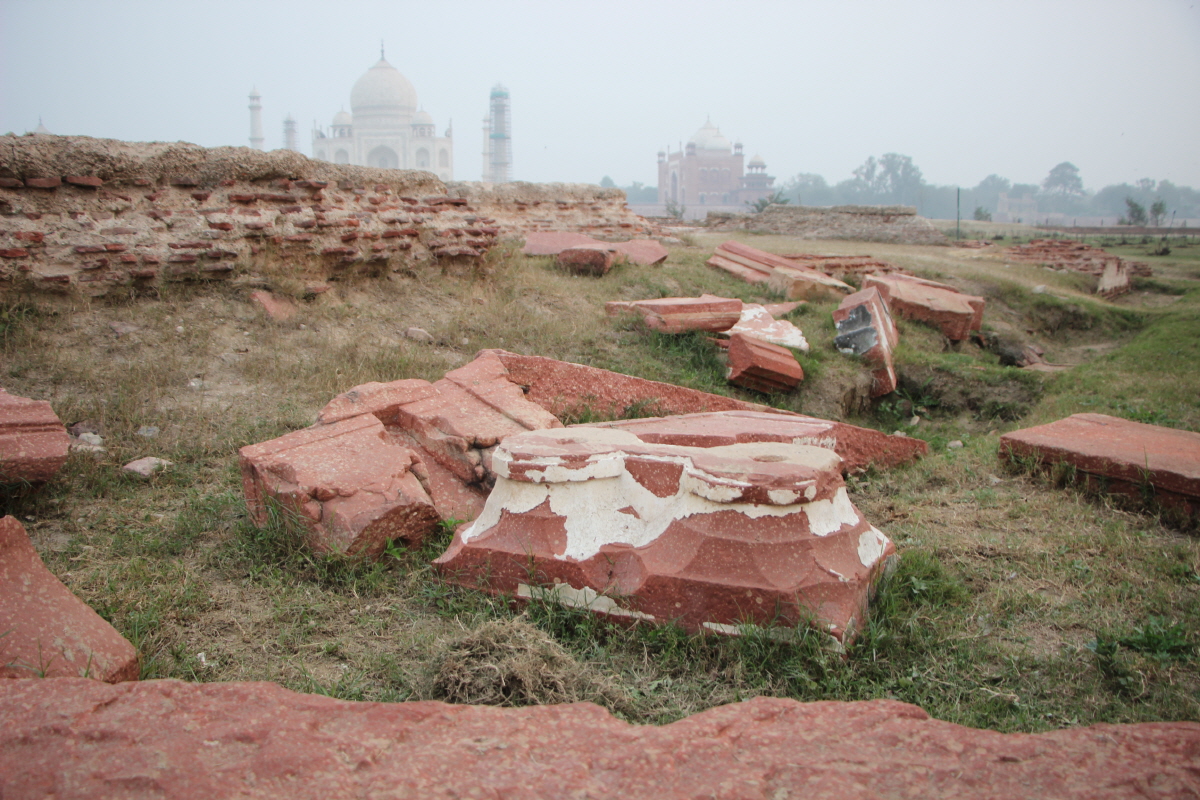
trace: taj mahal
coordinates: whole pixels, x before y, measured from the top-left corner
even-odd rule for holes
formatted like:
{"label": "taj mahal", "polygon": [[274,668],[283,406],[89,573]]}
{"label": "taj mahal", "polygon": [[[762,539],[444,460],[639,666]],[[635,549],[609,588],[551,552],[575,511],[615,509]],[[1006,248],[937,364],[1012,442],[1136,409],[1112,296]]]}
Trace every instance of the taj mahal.
{"label": "taj mahal", "polygon": [[437,136],[433,117],[418,105],[416,91],[411,82],[385,59],[381,50],[381,58],[357,80],[350,93],[350,112],[338,111],[328,128],[315,127],[312,133],[312,153],[314,158],[337,163],[397,169],[419,169],[433,172],[443,181],[453,180],[453,132],[449,126],[443,136]]}

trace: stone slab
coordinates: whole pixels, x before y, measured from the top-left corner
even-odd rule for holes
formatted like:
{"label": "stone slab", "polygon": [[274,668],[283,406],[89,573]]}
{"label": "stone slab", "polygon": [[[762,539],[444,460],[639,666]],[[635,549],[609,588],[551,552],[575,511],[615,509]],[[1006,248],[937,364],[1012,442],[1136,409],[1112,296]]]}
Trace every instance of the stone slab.
{"label": "stone slab", "polygon": [[[138,654],[132,645],[106,621],[79,599],[46,568],[20,522],[13,516],[0,517],[0,678],[63,677],[83,677],[112,682],[137,680],[139,674]],[[0,768],[0,791],[4,788],[4,770]]]}
{"label": "stone slab", "polygon": [[547,231],[543,232],[531,232],[526,234],[522,253],[526,255],[539,256],[556,256],[564,250],[575,246],[593,244],[602,244],[596,239],[583,233],[567,231]]}
{"label": "stone slab", "polygon": [[624,258],[632,263],[642,266],[650,266],[662,263],[669,255],[669,251],[658,241],[651,239],[636,239],[623,242],[612,243],[610,246],[616,249]]}
{"label": "stone slab", "polygon": [[[754,248],[731,239],[717,247],[713,258],[709,260],[710,265],[737,274],[754,282],[762,282],[789,300],[807,300],[838,299],[853,291],[853,287],[837,279],[798,264],[783,257]],[[758,274],[751,274],[729,268],[728,261]]]}
{"label": "stone slab", "polygon": [[1200,794],[1200,724],[1190,722],[1094,725],[1035,734],[1005,734],[934,720],[918,707],[892,700],[808,703],[764,697],[713,708],[667,725],[635,725],[589,703],[512,708],[453,705],[430,701],[395,703],[355,702],[293,692],[271,683],[187,684],[173,679],[114,685],[66,678],[0,682],[0,767],[8,797],[107,798],[219,798],[315,800],[393,796],[437,800],[467,797],[610,800],[713,797],[823,800],[1053,798],[1057,800],[1124,800],[1132,796],[1179,798]]}
{"label": "stone slab", "polygon": [[508,438],[494,453],[496,483],[478,520],[457,530],[449,549],[433,563],[448,580],[492,593],[528,598],[541,597],[615,617],[657,623],[673,622],[688,630],[734,633],[738,624],[791,627],[809,623],[840,641],[850,639],[862,621],[875,583],[890,566],[895,551],[889,540],[862,517],[848,498],[837,455],[830,449],[779,442],[748,442],[704,448],[645,442],[629,429],[576,426],[558,430],[530,432]]}
{"label": "stone slab", "polygon": [[574,274],[600,277],[607,274],[616,263],[618,254],[613,245],[606,243],[598,243],[572,246],[561,251],[556,256],[558,264]]}
{"label": "stone slab", "polygon": [[892,353],[898,342],[898,332],[885,300],[876,287],[868,287],[845,298],[833,313],[833,318],[837,332],[833,345],[843,354],[860,356],[873,367],[871,396],[876,398],[896,390],[897,382]]}
{"label": "stone slab", "polygon": [[965,294],[948,285],[911,276],[898,274],[870,275],[863,278],[863,288],[876,288],[887,302],[893,314],[934,325],[951,341],[961,341],[967,339],[972,331],[980,331],[985,303],[984,298]]}
{"label": "stone slab", "polygon": [[743,333],[734,333],[729,339],[727,380],[736,385],[766,393],[790,391],[804,379],[803,370],[789,349]]}
{"label": "stone slab", "polygon": [[607,316],[615,316],[626,313],[638,313],[650,329],[666,333],[678,333],[689,330],[700,330],[718,332],[727,330],[737,324],[742,313],[744,303],[740,300],[704,294],[699,297],[673,297],[632,301],[612,301],[604,303]]}
{"label": "stone slab", "polygon": [[38,483],[50,480],[64,464],[69,453],[70,439],[65,427],[53,410],[49,402],[30,399],[10,394],[0,387],[0,483]]}
{"label": "stone slab", "polygon": [[310,545],[314,550],[354,556],[378,557],[389,541],[397,539],[416,545],[434,530],[440,519],[431,499],[410,469],[419,456],[389,439],[381,422],[372,414],[363,414],[333,423],[296,431],[270,441],[241,448],[239,452],[245,498],[254,522],[260,526],[269,523],[269,501],[273,499],[305,525]]}
{"label": "stone slab", "polygon": [[785,320],[776,319],[768,309],[762,305],[751,303],[744,303],[738,321],[727,331],[728,335],[741,334],[766,342],[808,353],[809,345],[801,330],[793,324]]}
{"label": "stone slab", "polygon": [[1169,504],[1180,505],[1191,513],[1200,513],[1200,433],[1155,426],[1101,414],[1084,413],[1075,415],[1050,423],[1007,433],[1000,440],[1000,456],[1005,459],[1032,458],[1044,464],[1067,463],[1086,475],[1107,479],[1111,488],[1140,493],[1142,486],[1152,486],[1156,496]]}
{"label": "stone slab", "polygon": [[277,296],[264,290],[259,290],[252,293],[250,297],[271,319],[277,322],[283,322],[292,318],[297,313],[297,307],[289,298]]}

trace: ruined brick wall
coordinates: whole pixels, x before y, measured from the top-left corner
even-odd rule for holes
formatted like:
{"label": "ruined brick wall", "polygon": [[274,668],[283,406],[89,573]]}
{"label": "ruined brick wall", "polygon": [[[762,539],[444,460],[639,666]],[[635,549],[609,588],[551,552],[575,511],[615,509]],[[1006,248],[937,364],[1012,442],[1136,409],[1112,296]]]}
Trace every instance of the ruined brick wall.
{"label": "ruined brick wall", "polygon": [[469,205],[486,211],[506,235],[519,235],[541,231],[578,231],[602,240],[620,241],[633,238],[662,236],[662,232],[656,225],[628,209],[624,192],[615,188],[603,188],[595,185],[554,183],[540,184],[517,182],[502,184],[458,182],[448,184],[447,193],[453,196],[467,198]]}
{"label": "ruined brick wall", "polygon": [[926,219],[918,216],[915,208],[904,206],[849,206],[817,207],[782,205],[771,205],[758,214],[738,214],[710,212],[707,219],[707,226],[715,230],[744,230],[793,236],[811,239],[837,239],[916,244],[945,244],[948,240]]}
{"label": "ruined brick wall", "polygon": [[453,193],[431,173],[330,164],[289,151],[262,152],[246,148],[205,148],[185,143],[135,143],[79,137],[28,135],[0,137],[0,291],[77,293],[98,296],[150,289],[165,281],[229,278],[264,253],[306,280],[324,280],[357,273],[377,274],[422,264],[477,261],[501,237],[544,228],[631,235],[643,233],[647,223],[624,208],[624,193],[588,186],[455,184]]}

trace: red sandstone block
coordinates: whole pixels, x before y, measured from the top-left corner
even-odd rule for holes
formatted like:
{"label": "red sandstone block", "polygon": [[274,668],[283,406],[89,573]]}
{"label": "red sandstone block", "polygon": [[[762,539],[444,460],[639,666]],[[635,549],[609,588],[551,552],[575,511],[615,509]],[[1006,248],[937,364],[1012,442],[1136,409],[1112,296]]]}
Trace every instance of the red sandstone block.
{"label": "red sandstone block", "polygon": [[790,391],[803,380],[803,370],[789,349],[760,340],[739,332],[731,336],[728,353],[729,363],[727,380],[731,383],[766,393]]}
{"label": "red sandstone block", "polygon": [[66,430],[49,403],[8,394],[4,389],[0,389],[0,483],[37,483],[50,480],[61,467],[67,458],[70,440]]}
{"label": "red sandstone block", "polygon": [[898,342],[898,332],[892,319],[886,302],[876,287],[869,287],[846,297],[833,313],[837,334],[833,345],[844,354],[861,356],[874,367],[872,396],[880,396],[894,391],[897,386],[892,354]]}
{"label": "red sandstone block", "polygon": [[54,189],[62,185],[61,178],[55,177],[49,178],[26,178],[25,185],[32,188]]}
{"label": "red sandstone block", "polygon": [[930,324],[940,329],[945,336],[953,341],[960,341],[968,338],[971,330],[980,330],[985,302],[984,298],[964,294],[948,285],[900,274],[867,275],[863,281],[863,289],[875,287],[887,302],[890,310],[895,314]]}
{"label": "red sandstone block", "polygon": [[678,333],[688,330],[725,331],[737,323],[741,314],[743,305],[741,300],[718,297],[706,294],[696,298],[666,298],[636,301],[610,301],[605,304],[605,311],[608,317],[630,312],[640,314],[648,327],[665,333]]}
{"label": "red sandstone block", "polygon": [[637,239],[629,241],[614,243],[613,246],[631,262],[643,266],[648,266],[661,263],[666,260],[669,254],[668,250],[657,241],[650,239]]}
{"label": "red sandstone block", "polygon": [[239,450],[244,492],[251,515],[258,526],[268,523],[266,499],[270,496],[294,513],[309,530],[309,545],[319,551],[351,555],[378,556],[390,540],[398,539],[417,545],[436,528],[439,518],[431,499],[410,469],[418,459],[411,449],[394,444],[377,418],[367,413],[332,424],[315,426]]}
{"label": "red sandstone block", "polygon": [[1003,435],[1000,440],[1000,457],[1009,460],[1020,457],[1035,459],[1043,464],[1066,463],[1092,479],[1103,478],[1110,490],[1138,495],[1147,487],[1164,503],[1183,508],[1188,514],[1200,514],[1200,434],[1131,421],[1106,415],[1085,413],[1072,415],[1052,423],[1016,431]]}
{"label": "red sandstone block", "polygon": [[602,276],[608,273],[616,262],[617,252],[611,245],[602,243],[593,245],[578,245],[567,248],[559,252],[557,256],[557,263],[571,272],[578,275]]}
{"label": "red sandstone block", "polygon": [[526,255],[557,255],[567,248],[582,245],[599,245],[604,244],[593,238],[579,232],[553,231],[551,232],[533,232],[526,234],[525,244],[522,251]]}
{"label": "red sandstone block", "polygon": [[0,177],[0,188],[15,189],[23,188],[25,184],[21,180],[14,178]]}
{"label": "red sandstone block", "polygon": [[23,258],[29,256],[29,250],[22,248],[9,248],[7,249],[0,249],[0,257],[13,259],[14,258]]}
{"label": "red sandstone block", "polygon": [[78,599],[45,567],[23,527],[13,516],[0,517],[0,630],[4,635],[0,642],[0,678],[38,678],[85,677],[111,682],[136,680],[139,672],[138,655],[132,645],[94,611]]}

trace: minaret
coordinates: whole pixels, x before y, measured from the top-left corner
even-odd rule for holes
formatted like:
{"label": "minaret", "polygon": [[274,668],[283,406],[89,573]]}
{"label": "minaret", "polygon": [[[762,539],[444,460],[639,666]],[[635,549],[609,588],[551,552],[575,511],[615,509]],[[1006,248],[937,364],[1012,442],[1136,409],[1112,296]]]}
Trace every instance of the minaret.
{"label": "minaret", "polygon": [[285,119],[283,124],[284,144],[285,149],[298,152],[297,139],[297,124],[293,117],[289,114]]}
{"label": "minaret", "polygon": [[491,130],[491,119],[490,115],[483,118],[482,125],[482,173],[481,180],[485,182],[491,181],[491,142],[490,138]]}
{"label": "minaret", "polygon": [[511,140],[509,91],[501,84],[497,84],[490,93],[490,133],[488,137],[488,148],[490,152],[490,162],[487,166],[490,173],[490,181],[494,183],[503,183],[511,181]]}
{"label": "minaret", "polygon": [[259,150],[263,150],[264,140],[262,122],[262,112],[261,97],[255,88],[253,88],[249,96],[250,103],[249,107],[251,114],[251,123],[250,144],[253,149]]}

